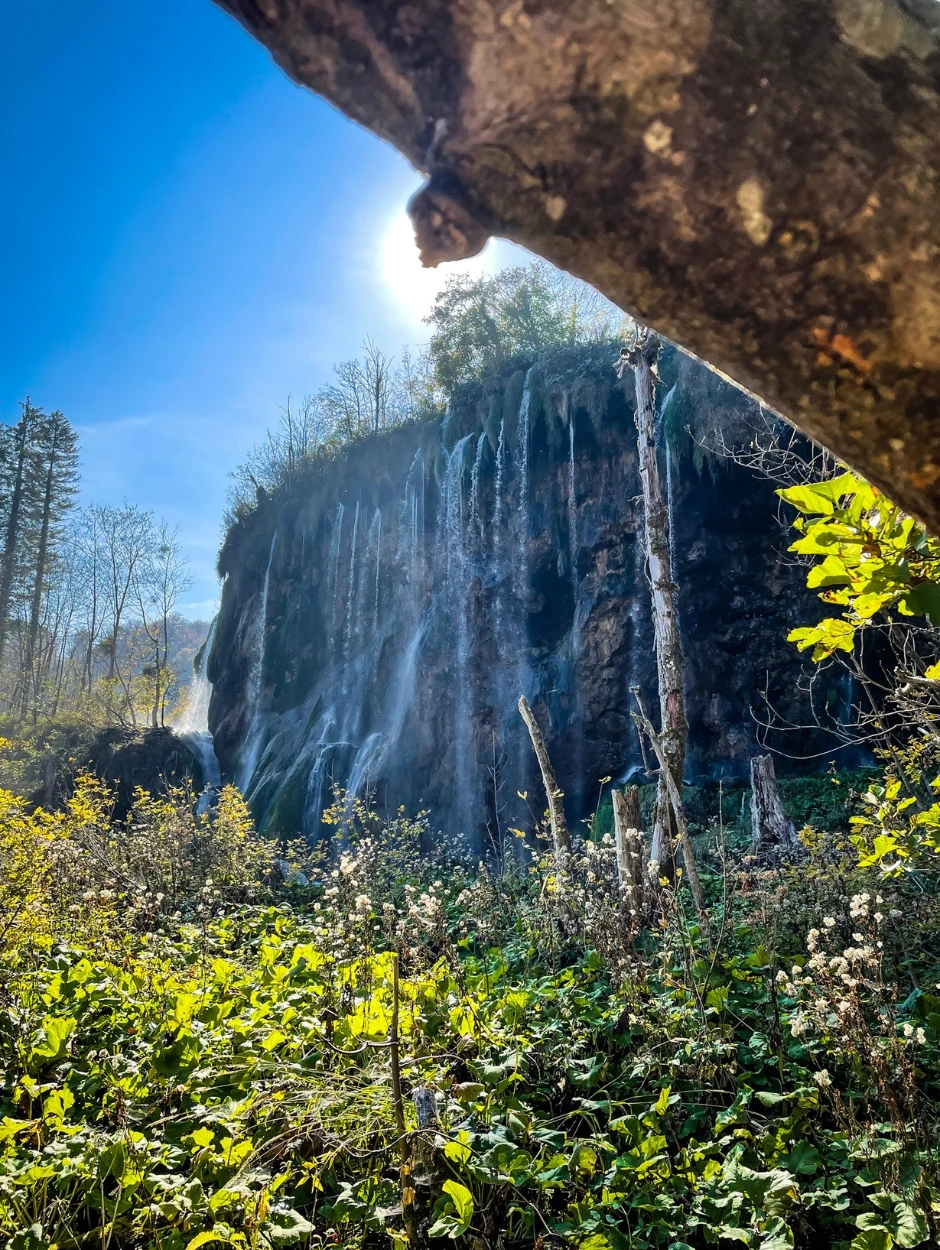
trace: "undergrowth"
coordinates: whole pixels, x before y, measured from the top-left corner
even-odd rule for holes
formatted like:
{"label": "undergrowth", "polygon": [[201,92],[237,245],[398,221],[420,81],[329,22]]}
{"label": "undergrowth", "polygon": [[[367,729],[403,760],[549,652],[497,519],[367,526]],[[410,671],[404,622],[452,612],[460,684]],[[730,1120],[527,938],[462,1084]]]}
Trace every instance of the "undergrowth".
{"label": "undergrowth", "polygon": [[257,838],[238,793],[227,789],[213,812],[197,816],[191,794],[141,795],[125,826],[113,825],[104,786],[85,778],[66,812],[50,816],[3,796],[2,1122],[0,1126],[0,1227],[12,1250],[89,1246],[197,1250],[201,1245],[402,1247],[458,1242],[469,1250],[556,1245],[597,1250],[738,1243],[763,1250],[823,1246],[876,1250],[925,1244],[936,1235],[940,998],[936,994],[936,915],[929,871],[890,876],[814,834],[800,864],[769,869],[727,857],[717,830],[706,875],[714,919],[711,948],[689,917],[682,887],[664,887],[659,922],[642,931],[620,904],[610,837],[580,844],[565,875],[537,847],[502,877],[420,849],[427,841],[426,817],[381,823],[362,803],[339,798],[328,814],[338,844],[329,859]]}

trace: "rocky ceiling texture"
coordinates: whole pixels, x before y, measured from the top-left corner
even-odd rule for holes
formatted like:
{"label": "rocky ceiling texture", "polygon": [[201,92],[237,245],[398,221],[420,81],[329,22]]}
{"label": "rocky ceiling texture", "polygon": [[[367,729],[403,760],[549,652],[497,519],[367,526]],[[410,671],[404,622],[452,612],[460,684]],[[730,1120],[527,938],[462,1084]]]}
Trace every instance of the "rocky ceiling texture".
{"label": "rocky ceiling texture", "polygon": [[516,241],[594,285],[628,312],[719,369],[828,447],[940,533],[940,0],[484,0],[218,0],[271,51],[286,72],[399,149],[428,180],[410,208],[426,264],[472,255],[493,234]]}

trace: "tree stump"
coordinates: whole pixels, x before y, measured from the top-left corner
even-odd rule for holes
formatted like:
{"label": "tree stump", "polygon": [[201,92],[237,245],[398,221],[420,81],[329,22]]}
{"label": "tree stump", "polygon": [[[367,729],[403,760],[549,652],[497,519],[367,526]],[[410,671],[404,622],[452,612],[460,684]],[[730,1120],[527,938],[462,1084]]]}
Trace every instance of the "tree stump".
{"label": "tree stump", "polygon": [[641,827],[641,819],[638,787],[631,786],[621,790],[614,788],[611,795],[613,806],[616,856],[621,894],[625,908],[630,915],[638,918],[644,914],[649,880],[648,867],[649,858]]}
{"label": "tree stump", "polygon": [[785,811],[776,777],[772,756],[753,756],[751,764],[752,814],[752,834],[751,851],[755,854],[778,849],[791,850],[796,844],[796,835],[793,823]]}

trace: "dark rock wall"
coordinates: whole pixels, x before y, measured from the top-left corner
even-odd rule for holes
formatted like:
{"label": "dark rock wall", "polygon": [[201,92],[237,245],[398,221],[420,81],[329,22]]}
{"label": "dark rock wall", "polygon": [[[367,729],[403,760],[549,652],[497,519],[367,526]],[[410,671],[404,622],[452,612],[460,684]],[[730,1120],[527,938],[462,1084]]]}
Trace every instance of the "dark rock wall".
{"label": "dark rock wall", "polygon": [[[525,692],[544,727],[573,818],[592,810],[603,776],[620,780],[643,772],[644,760],[631,715],[631,686],[640,686],[655,708],[655,675],[630,382],[616,383],[610,346],[557,352],[464,393],[443,422],[403,428],[358,445],[340,462],[266,503],[231,532],[220,559],[225,585],[208,675],[214,686],[209,721],[224,774],[245,788],[259,821],[272,830],[319,836],[321,813],[334,785],[375,792],[380,804],[429,807],[439,828],[467,833],[482,849],[525,816],[518,790],[540,811],[537,775],[515,702]],[[750,403],[710,374],[665,352],[663,393],[676,380],[662,458],[672,500],[690,731],[687,776],[690,781],[746,776],[766,703],[795,725],[809,721],[803,661],[784,638],[794,623],[817,618],[819,605],[784,552],[788,541],[771,483],[732,462],[707,460],[689,429],[718,407]],[[776,739],[789,753],[827,750],[827,738],[807,731]],[[832,706],[843,696],[831,675],[822,700]]]}

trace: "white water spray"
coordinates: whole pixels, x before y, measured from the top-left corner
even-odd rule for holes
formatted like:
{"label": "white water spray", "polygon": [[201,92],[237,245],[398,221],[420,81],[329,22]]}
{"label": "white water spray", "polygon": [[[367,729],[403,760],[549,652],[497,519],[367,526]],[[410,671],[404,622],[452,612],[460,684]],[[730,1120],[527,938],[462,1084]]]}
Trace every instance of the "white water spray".
{"label": "white water spray", "polygon": [[256,629],[256,651],[249,680],[248,699],[248,728],[243,755],[239,762],[238,784],[243,793],[247,793],[250,781],[257,765],[263,731],[263,725],[260,710],[267,626],[268,603],[271,571],[278,535],[276,530],[273,535],[264,579]]}
{"label": "white water spray", "polygon": [[199,666],[192,681],[185,709],[179,719],[173,725],[174,732],[186,742],[200,763],[204,788],[197,807],[199,813],[206,810],[214,794],[221,786],[221,771],[214,747],[213,739],[208,727],[208,717],[212,688],[207,676],[207,665],[214,641],[217,622],[217,616],[212,622],[202,649]]}

